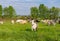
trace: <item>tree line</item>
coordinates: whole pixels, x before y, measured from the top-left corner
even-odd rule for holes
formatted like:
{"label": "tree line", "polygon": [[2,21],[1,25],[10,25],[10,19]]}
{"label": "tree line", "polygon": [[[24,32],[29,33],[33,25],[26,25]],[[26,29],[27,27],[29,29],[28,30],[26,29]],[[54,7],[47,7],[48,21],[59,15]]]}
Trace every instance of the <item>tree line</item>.
{"label": "tree line", "polygon": [[[43,4],[40,4],[39,7],[31,7],[30,10],[30,15],[26,18],[31,17],[29,18],[34,18],[37,19],[35,18],[46,19],[55,19],[60,18],[60,8],[54,7],[49,8]],[[0,18],[13,18],[17,16],[16,12],[14,8],[15,7],[10,6],[2,8],[2,5],[0,5]],[[25,15],[25,17],[26,17],[26,16]]]}
{"label": "tree line", "polygon": [[16,16],[16,12],[14,8],[11,6],[10,6],[3,8],[1,4],[0,6],[0,18],[12,18]]}
{"label": "tree line", "polygon": [[43,4],[40,4],[38,8],[36,7],[32,7],[30,8],[31,14],[29,15],[33,18],[37,18],[46,19],[56,19],[60,17],[60,8],[54,7],[49,8]]}

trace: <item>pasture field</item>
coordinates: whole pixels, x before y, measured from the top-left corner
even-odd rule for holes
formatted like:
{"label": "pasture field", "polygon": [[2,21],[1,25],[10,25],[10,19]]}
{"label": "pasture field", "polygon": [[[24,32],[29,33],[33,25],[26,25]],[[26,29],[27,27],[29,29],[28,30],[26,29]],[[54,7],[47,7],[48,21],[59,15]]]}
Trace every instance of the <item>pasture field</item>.
{"label": "pasture field", "polygon": [[51,26],[53,25],[49,26],[45,25],[46,24],[38,23],[38,30],[36,31],[31,31],[31,23],[23,24],[25,25],[17,23],[15,24],[11,24],[11,23],[7,21],[7,23],[1,24],[0,25],[0,41],[60,41],[60,24],[55,25],[57,26]]}

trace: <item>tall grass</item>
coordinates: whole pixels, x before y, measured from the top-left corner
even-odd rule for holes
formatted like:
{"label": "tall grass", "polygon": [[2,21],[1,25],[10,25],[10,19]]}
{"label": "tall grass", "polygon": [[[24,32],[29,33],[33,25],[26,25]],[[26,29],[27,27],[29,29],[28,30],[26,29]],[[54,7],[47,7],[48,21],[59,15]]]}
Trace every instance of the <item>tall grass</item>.
{"label": "tall grass", "polygon": [[48,26],[44,24],[40,23],[38,23],[38,30],[36,31],[31,31],[31,23],[24,24],[14,23],[16,24],[11,24],[11,23],[7,21],[6,23],[2,24],[0,24],[0,41],[60,41],[60,24],[58,24],[55,26]]}

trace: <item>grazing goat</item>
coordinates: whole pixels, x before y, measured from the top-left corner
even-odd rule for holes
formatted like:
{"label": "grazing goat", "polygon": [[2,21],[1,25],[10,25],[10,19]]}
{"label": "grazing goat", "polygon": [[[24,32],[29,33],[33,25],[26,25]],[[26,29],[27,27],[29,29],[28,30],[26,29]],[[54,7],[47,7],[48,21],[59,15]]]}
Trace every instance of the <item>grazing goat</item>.
{"label": "grazing goat", "polygon": [[14,20],[11,20],[11,23],[14,24]]}
{"label": "grazing goat", "polygon": [[51,24],[55,26],[56,24],[53,20],[49,20],[48,23],[48,25],[52,25]]}
{"label": "grazing goat", "polygon": [[3,21],[0,21],[0,24],[3,24]]}
{"label": "grazing goat", "polygon": [[46,24],[51,25],[51,24],[55,26],[56,23],[52,20],[42,20],[40,21]]}
{"label": "grazing goat", "polygon": [[60,19],[58,19],[57,22],[58,23],[60,24]]}
{"label": "grazing goat", "polygon": [[27,21],[25,20],[18,19],[20,20],[16,20],[16,23],[20,23],[23,24],[27,23]]}

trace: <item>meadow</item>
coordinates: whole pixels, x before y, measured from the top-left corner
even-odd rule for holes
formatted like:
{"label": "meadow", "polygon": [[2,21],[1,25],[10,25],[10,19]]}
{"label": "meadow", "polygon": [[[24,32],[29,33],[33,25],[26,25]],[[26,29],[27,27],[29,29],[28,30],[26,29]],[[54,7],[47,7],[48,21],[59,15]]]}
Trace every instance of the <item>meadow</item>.
{"label": "meadow", "polygon": [[0,24],[0,41],[60,41],[60,24],[56,24],[56,26],[50,25],[52,26],[47,26],[47,25],[40,23],[42,22],[38,23],[38,30],[36,31],[31,31],[31,23],[24,24],[14,23],[16,24],[11,24],[11,23],[7,21],[8,22],[3,23],[5,24]]}

